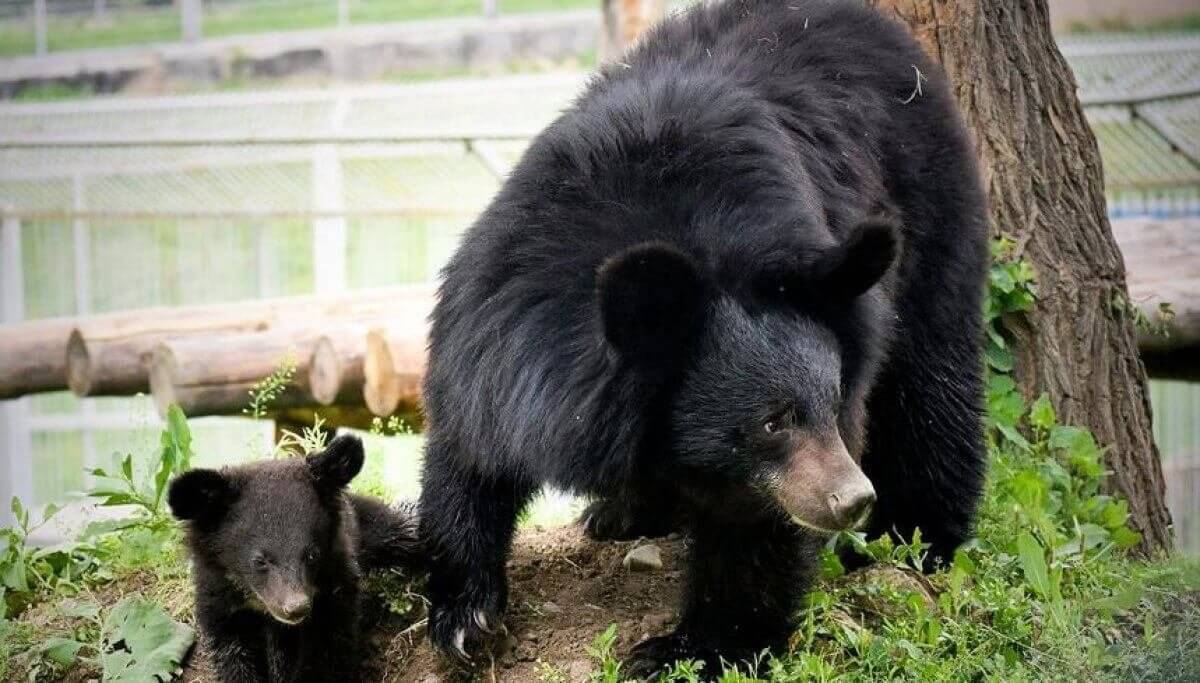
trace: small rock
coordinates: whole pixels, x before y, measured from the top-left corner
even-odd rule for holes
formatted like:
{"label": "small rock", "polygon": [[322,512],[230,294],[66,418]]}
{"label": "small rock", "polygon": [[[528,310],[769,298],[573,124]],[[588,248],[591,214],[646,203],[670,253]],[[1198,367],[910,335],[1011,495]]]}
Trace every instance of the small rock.
{"label": "small rock", "polygon": [[634,571],[654,571],[661,570],[663,566],[660,548],[654,544],[647,544],[631,549],[625,556],[622,563],[627,570]]}
{"label": "small rock", "polygon": [[669,612],[646,614],[642,619],[640,623],[641,628],[651,633],[657,632],[663,629],[671,620],[673,615]]}
{"label": "small rock", "polygon": [[559,614],[563,612],[563,609],[555,603],[551,601],[547,601],[541,606],[542,611],[548,614]]}

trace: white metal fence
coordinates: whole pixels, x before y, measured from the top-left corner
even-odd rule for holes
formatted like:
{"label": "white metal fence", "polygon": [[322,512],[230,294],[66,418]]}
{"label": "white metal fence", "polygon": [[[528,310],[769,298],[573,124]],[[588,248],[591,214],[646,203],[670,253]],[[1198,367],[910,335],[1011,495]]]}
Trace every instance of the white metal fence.
{"label": "white metal fence", "polygon": [[494,17],[503,12],[548,10],[591,5],[579,0],[0,0],[0,55],[30,54],[43,55],[51,51],[162,42],[195,42],[209,34],[224,35],[281,30],[347,27],[353,25],[452,16],[474,16]]}

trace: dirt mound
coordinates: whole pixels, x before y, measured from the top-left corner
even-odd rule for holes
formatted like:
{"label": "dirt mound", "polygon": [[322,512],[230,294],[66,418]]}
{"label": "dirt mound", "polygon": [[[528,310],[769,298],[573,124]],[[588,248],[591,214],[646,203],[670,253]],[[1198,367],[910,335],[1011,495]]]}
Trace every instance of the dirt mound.
{"label": "dirt mound", "polygon": [[[662,569],[631,572],[621,564],[629,549],[648,542],[596,543],[587,539],[576,525],[549,529],[534,528],[517,534],[508,568],[510,587],[509,607],[505,622],[509,635],[500,639],[487,668],[479,675],[480,680],[519,682],[549,680],[585,681],[593,665],[586,648],[612,623],[618,624],[617,655],[621,655],[642,638],[667,632],[676,620],[677,597],[682,580],[681,563],[682,541],[672,538],[653,541],[662,551]],[[405,619],[387,615],[373,615],[369,620],[375,623],[368,630],[370,680],[427,683],[461,680],[431,649],[425,636],[424,608]],[[215,681],[203,652],[196,652],[184,677],[188,681]]]}

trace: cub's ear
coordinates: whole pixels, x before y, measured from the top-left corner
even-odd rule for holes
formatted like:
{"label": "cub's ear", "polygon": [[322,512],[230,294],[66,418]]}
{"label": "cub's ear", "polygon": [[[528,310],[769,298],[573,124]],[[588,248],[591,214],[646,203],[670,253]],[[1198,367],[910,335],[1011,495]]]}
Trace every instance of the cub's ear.
{"label": "cub's ear", "polygon": [[648,242],[631,247],[609,258],[599,267],[596,287],[605,337],[621,355],[637,363],[650,365],[670,360],[696,331],[701,321],[707,298],[707,287],[699,264],[690,256],[673,245],[659,242]]}
{"label": "cub's ear", "polygon": [[839,244],[821,253],[812,264],[807,276],[808,286],[822,295],[844,300],[854,298],[864,293],[879,281],[887,271],[895,259],[897,251],[897,227],[885,221],[876,220],[861,223]]}
{"label": "cub's ear", "polygon": [[180,520],[197,521],[215,521],[221,517],[236,497],[236,490],[229,478],[220,472],[209,469],[193,469],[182,474],[171,483],[168,493],[168,504],[174,516]]}
{"label": "cub's ear", "polygon": [[360,471],[364,462],[364,451],[362,441],[357,437],[349,434],[336,437],[324,450],[319,453],[308,456],[307,464],[316,481],[321,485],[333,489],[343,489]]}

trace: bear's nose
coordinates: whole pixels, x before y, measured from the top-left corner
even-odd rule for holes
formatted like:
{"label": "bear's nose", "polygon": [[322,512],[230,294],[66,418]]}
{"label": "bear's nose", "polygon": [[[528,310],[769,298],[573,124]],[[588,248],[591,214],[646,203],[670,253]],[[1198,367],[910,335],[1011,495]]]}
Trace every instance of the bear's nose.
{"label": "bear's nose", "polygon": [[308,617],[311,611],[311,600],[306,597],[299,597],[285,603],[282,607],[283,616],[290,622],[298,622],[303,620]]}
{"label": "bear's nose", "polygon": [[865,486],[855,487],[836,492],[829,495],[829,504],[835,518],[842,529],[851,529],[857,527],[865,518],[877,498],[874,490],[868,482]]}

